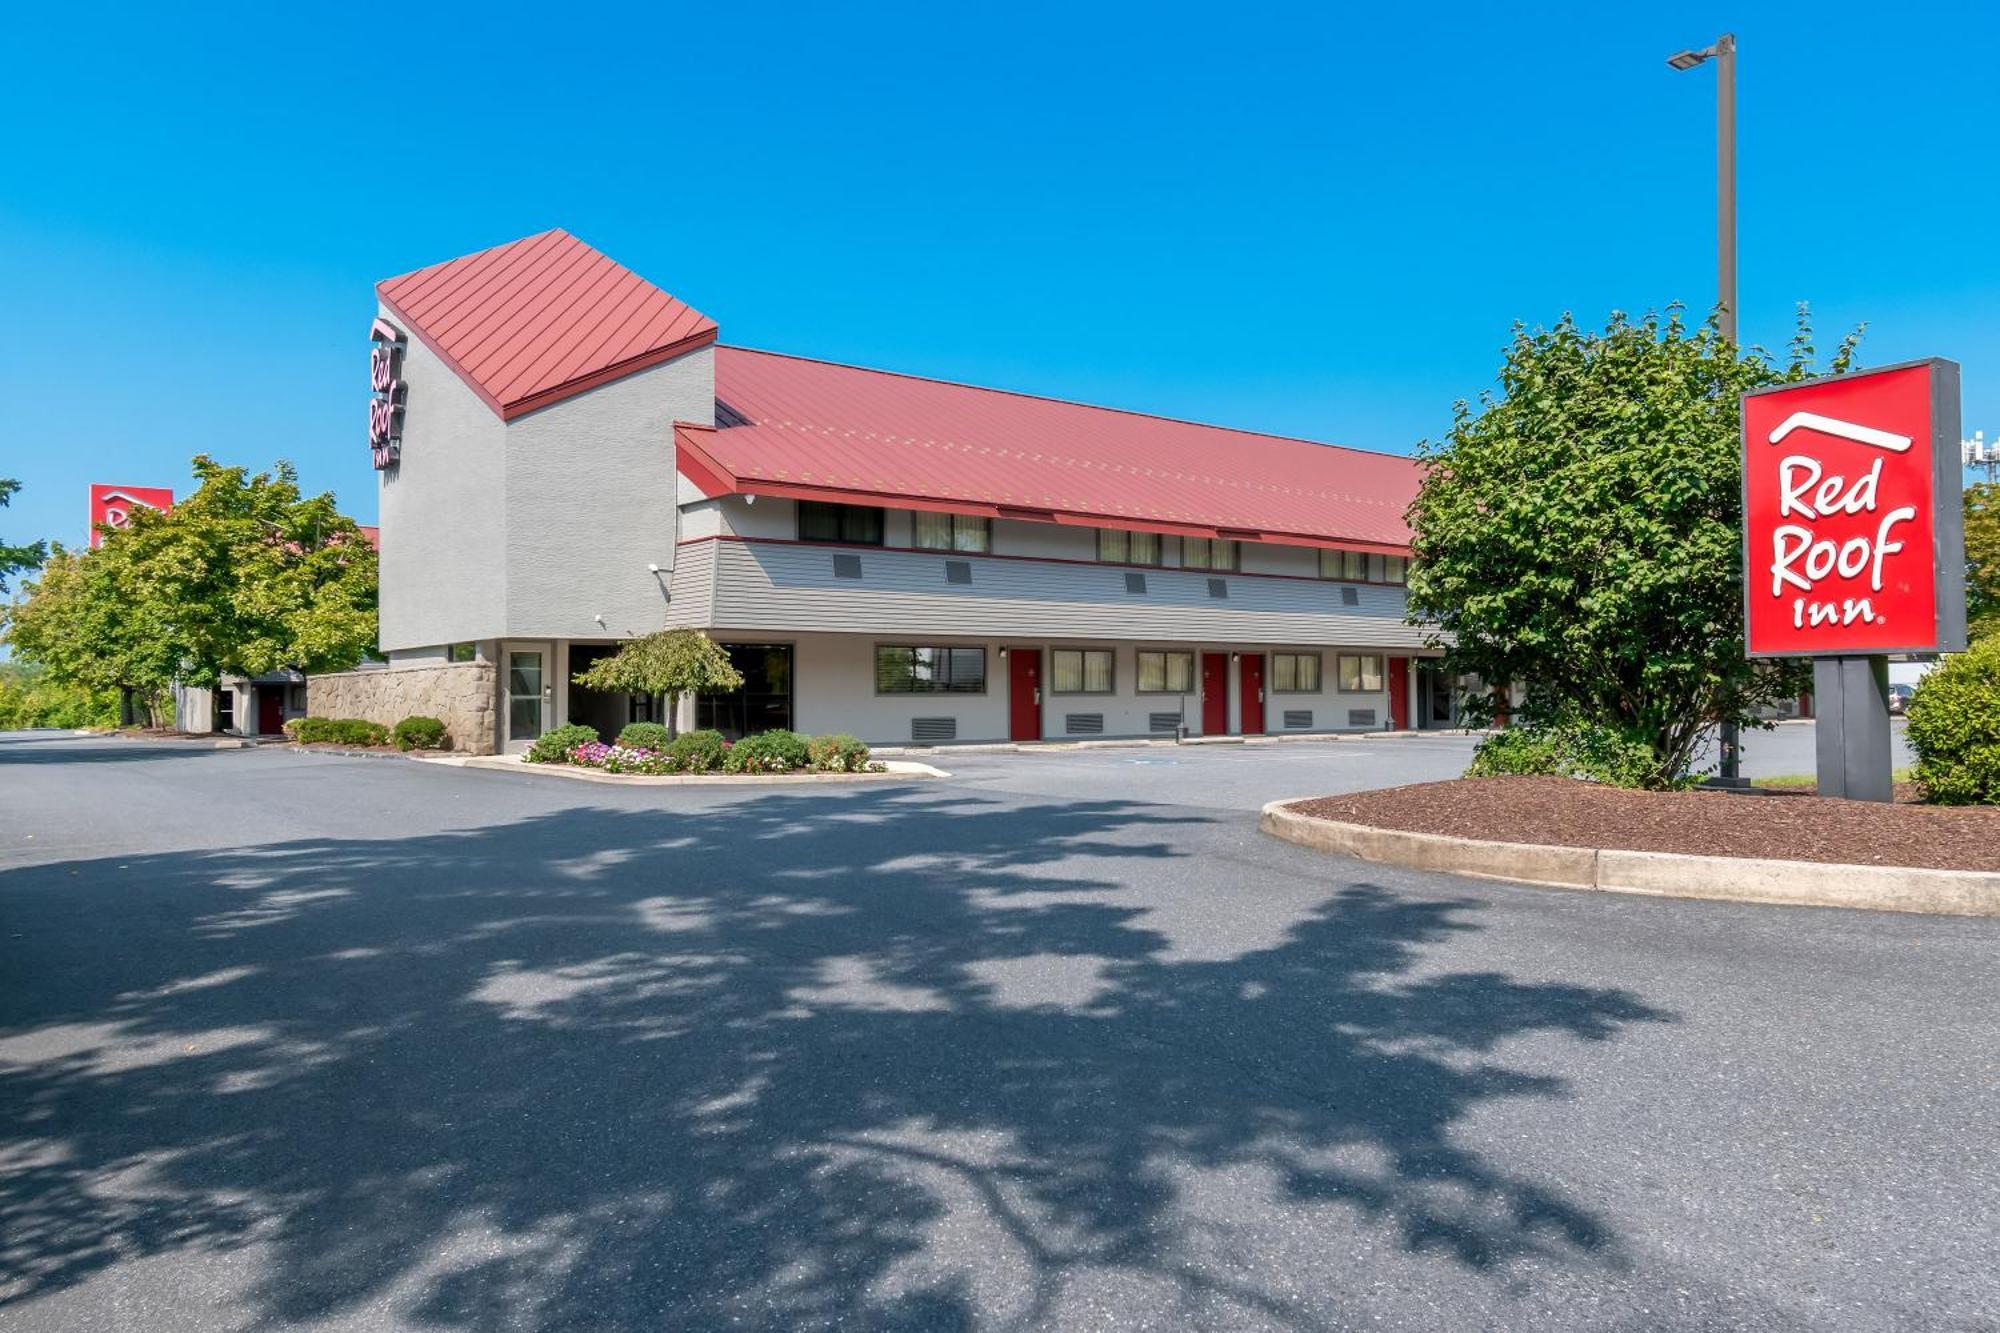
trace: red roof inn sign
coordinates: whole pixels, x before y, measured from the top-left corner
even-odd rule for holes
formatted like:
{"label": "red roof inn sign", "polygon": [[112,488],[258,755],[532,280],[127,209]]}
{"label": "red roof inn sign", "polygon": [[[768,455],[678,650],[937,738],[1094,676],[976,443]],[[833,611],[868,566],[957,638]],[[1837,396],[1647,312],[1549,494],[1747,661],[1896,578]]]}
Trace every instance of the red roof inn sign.
{"label": "red roof inn sign", "polygon": [[1964,569],[1959,448],[1959,366],[1936,358],[1752,392],[1743,397],[1746,639],[1750,657],[1831,657],[1962,650],[1965,645]]}
{"label": "red roof inn sign", "polygon": [[406,388],[401,377],[406,340],[402,332],[387,321],[377,317],[371,329],[371,395],[369,413],[369,439],[374,467],[379,470],[393,467],[399,460]]}

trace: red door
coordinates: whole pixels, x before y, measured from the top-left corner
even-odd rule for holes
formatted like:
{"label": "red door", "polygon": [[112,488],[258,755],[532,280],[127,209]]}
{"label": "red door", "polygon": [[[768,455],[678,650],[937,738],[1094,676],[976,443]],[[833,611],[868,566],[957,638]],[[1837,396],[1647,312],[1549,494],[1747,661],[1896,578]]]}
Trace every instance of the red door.
{"label": "red door", "polygon": [[1395,730],[1407,730],[1409,726],[1409,658],[1392,656],[1389,660],[1388,681],[1392,725]]}
{"label": "red door", "polygon": [[1265,731],[1264,714],[1264,657],[1260,654],[1244,654],[1240,660],[1240,707],[1242,719],[1242,732],[1247,735],[1261,734]]}
{"label": "red door", "polygon": [[1202,729],[1204,735],[1221,735],[1228,733],[1228,703],[1227,654],[1205,652],[1202,656]]}
{"label": "red door", "polygon": [[283,717],[282,698],[274,688],[261,688],[257,691],[258,703],[258,718],[257,729],[259,734],[274,735],[283,732]]}
{"label": "red door", "polygon": [[1008,652],[1010,692],[1010,738],[1015,741],[1035,741],[1042,738],[1041,715],[1040,656],[1037,650],[1014,648]]}

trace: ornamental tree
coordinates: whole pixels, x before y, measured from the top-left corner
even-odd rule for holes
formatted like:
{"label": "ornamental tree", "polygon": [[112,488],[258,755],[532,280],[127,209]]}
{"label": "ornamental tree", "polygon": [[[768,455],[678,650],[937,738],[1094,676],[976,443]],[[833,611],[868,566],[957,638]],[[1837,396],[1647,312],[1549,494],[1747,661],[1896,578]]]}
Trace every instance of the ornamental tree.
{"label": "ornamental tree", "polygon": [[[1603,729],[1653,755],[1641,785],[1666,785],[1686,775],[1703,730],[1722,720],[1758,726],[1755,709],[1796,694],[1806,683],[1802,665],[1745,660],[1741,578],[1740,395],[1747,390],[1810,377],[1814,351],[1804,306],[1785,364],[1724,338],[1713,317],[1692,328],[1671,308],[1635,321],[1615,312],[1602,332],[1585,331],[1567,314],[1550,330],[1515,329],[1495,391],[1457,405],[1448,436],[1418,446],[1425,474],[1407,517],[1415,533],[1408,602],[1412,621],[1429,624],[1449,670],[1525,687],[1521,723]],[[1831,371],[1850,370],[1859,329],[1835,351]],[[1473,721],[1491,720],[1496,701],[1482,697],[1468,701]]]}
{"label": "ornamental tree", "polygon": [[574,676],[575,682],[593,690],[648,695],[667,695],[669,719],[676,716],[678,700],[682,693],[721,693],[742,687],[743,677],[732,665],[726,652],[697,630],[677,627],[624,642],[616,652]]}
{"label": "ornamental tree", "polygon": [[22,659],[45,665],[52,679],[89,688],[134,690],[158,717],[172,682],[211,687],[225,674],[252,676],[287,667],[311,673],[350,668],[372,651],[376,638],[377,563],[374,550],[351,519],[339,513],[330,495],[300,496],[293,467],[285,463],[255,476],[197,457],[196,492],[164,513],[135,507],[129,526],[109,531],[97,550],[71,551],[57,547],[8,625],[7,640]]}

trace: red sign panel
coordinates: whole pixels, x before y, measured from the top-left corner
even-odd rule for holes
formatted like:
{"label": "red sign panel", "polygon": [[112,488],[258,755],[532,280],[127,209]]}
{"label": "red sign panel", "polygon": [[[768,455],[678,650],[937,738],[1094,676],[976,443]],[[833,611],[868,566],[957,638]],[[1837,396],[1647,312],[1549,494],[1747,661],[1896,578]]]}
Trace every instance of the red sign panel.
{"label": "red sign panel", "polygon": [[147,508],[164,511],[172,506],[174,497],[171,488],[147,487],[128,487],[98,484],[89,487],[90,547],[95,548],[101,544],[104,535],[102,528],[107,527],[115,531],[127,526],[134,508]]}
{"label": "red sign panel", "polygon": [[1743,397],[1746,635],[1750,657],[1860,655],[1962,649],[1964,629],[1962,522],[1959,478],[1957,365],[1936,359],[1754,392]]}

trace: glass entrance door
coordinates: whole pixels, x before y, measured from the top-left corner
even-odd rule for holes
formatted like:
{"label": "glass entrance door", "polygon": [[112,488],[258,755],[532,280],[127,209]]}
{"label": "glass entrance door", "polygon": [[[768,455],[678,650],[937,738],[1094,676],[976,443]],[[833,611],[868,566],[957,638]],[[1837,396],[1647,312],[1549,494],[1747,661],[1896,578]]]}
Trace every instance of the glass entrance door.
{"label": "glass entrance door", "polygon": [[546,730],[549,699],[545,652],[540,650],[513,650],[508,653],[508,695],[506,748],[511,752],[523,749]]}

